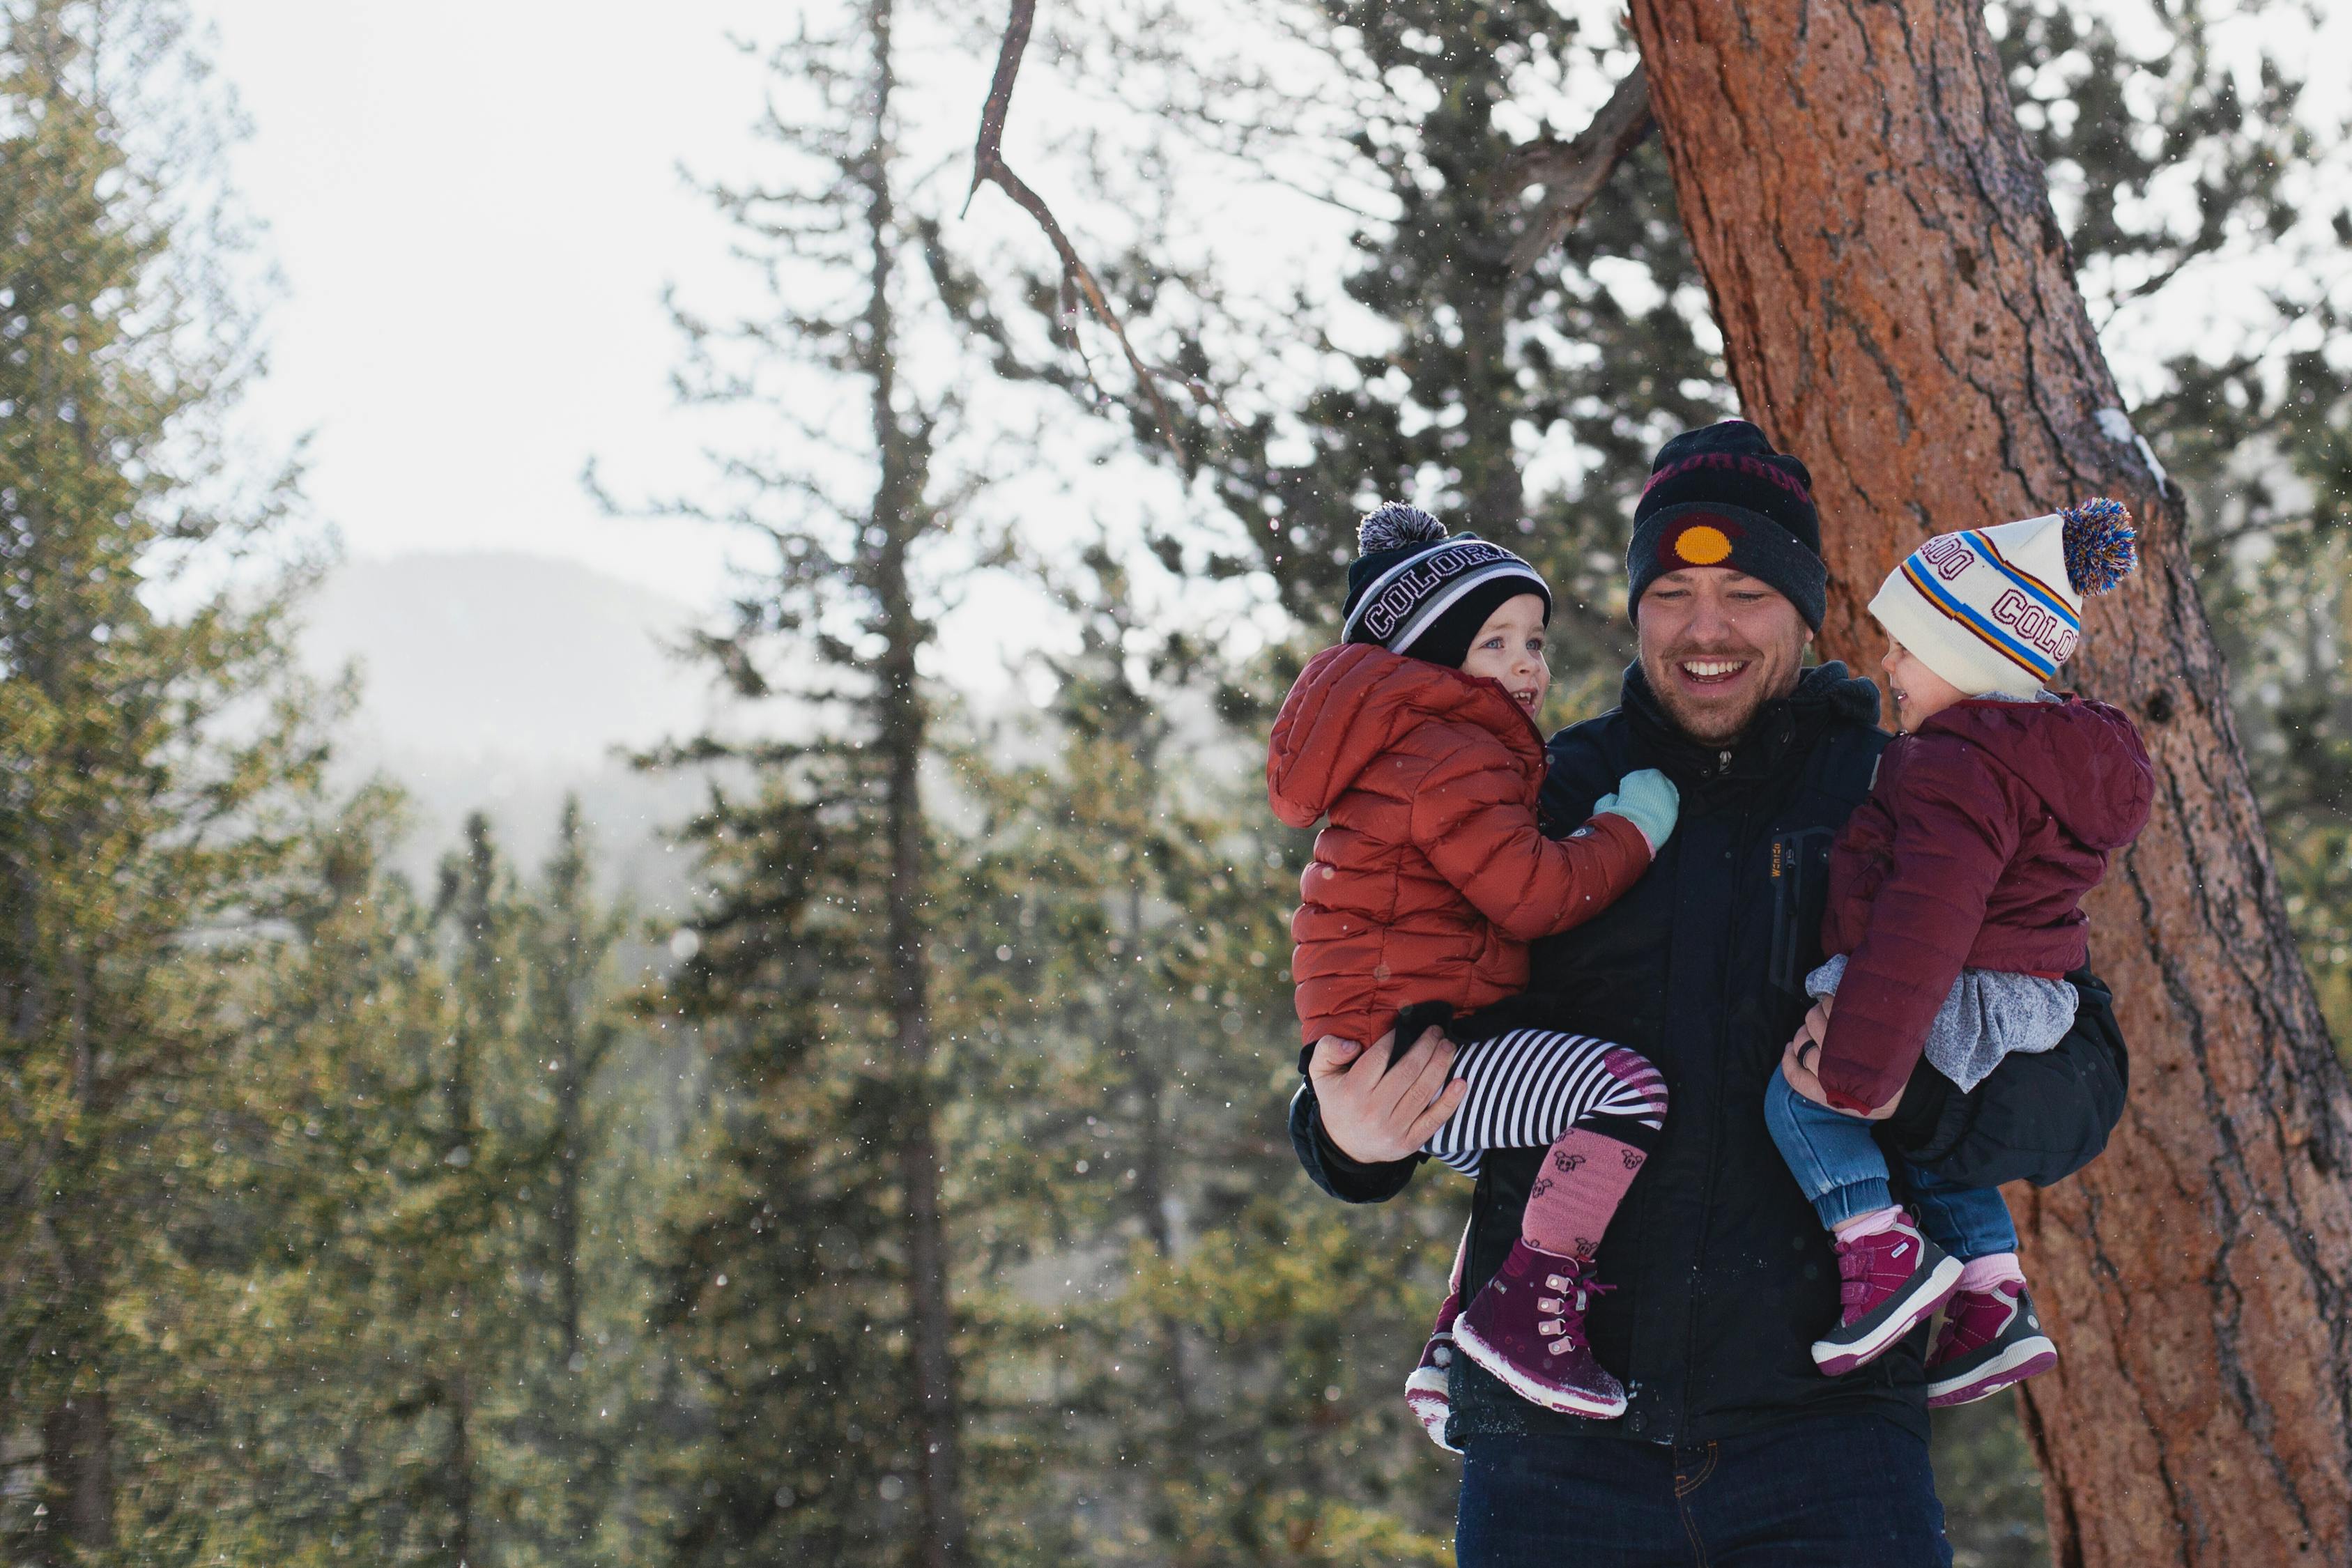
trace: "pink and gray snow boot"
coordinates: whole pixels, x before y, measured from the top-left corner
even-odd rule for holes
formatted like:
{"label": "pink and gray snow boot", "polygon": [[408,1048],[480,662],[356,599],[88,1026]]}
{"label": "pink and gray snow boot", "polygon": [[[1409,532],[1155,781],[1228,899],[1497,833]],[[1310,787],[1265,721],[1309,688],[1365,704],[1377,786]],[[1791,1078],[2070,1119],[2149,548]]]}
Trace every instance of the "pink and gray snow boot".
{"label": "pink and gray snow boot", "polygon": [[1978,1401],[2051,1368],[2059,1360],[2054,1346],[2045,1334],[2023,1284],[2004,1280],[1988,1289],[1959,1291],[1945,1305],[1942,1321],[1927,1360],[1929,1407],[1947,1407]]}
{"label": "pink and gray snow boot", "polygon": [[1907,1212],[1898,1212],[1891,1227],[1874,1234],[1834,1242],[1841,1279],[1842,1321],[1811,1347],[1813,1358],[1824,1375],[1843,1375],[1875,1359],[1935,1312],[1955,1290],[1964,1266],[1924,1237]]}
{"label": "pink and gray snow boot", "polygon": [[1449,1291],[1439,1311],[1418,1366],[1408,1379],[1405,1396],[1408,1406],[1433,1442],[1451,1454],[1462,1451],[1446,1440],[1446,1426],[1451,1414],[1450,1367],[1456,1351],[1454,1327],[1462,1310],[1458,1294]]}
{"label": "pink and gray snow boot", "polygon": [[1538,1250],[1521,1238],[1496,1274],[1454,1323],[1454,1341],[1463,1353],[1523,1397],[1549,1410],[1596,1418],[1614,1418],[1625,1411],[1627,1400],[1622,1384],[1594,1359],[1583,1322],[1591,1297],[1608,1289],[1593,1280],[1591,1262]]}
{"label": "pink and gray snow boot", "polygon": [[1461,1452],[1446,1437],[1445,1431],[1451,1412],[1450,1368],[1456,1352],[1454,1329],[1461,1311],[1460,1289],[1471,1230],[1465,1224],[1450,1268],[1447,1294],[1440,1308],[1420,1363],[1407,1381],[1406,1403],[1433,1442],[1451,1454]]}

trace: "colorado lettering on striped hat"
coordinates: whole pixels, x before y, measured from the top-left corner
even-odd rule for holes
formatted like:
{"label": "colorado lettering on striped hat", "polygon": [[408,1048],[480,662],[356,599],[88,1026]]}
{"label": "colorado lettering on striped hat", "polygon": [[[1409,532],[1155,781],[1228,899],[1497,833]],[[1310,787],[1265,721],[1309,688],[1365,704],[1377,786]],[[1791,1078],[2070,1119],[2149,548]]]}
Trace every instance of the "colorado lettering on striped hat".
{"label": "colorado lettering on striped hat", "polygon": [[1407,650],[1418,630],[1475,585],[1500,576],[1528,575],[1528,563],[1512,552],[1482,540],[1461,538],[1393,566],[1367,589],[1347,620],[1344,640],[1358,640],[1358,632],[1399,652]]}
{"label": "colorado lettering on striped hat", "polygon": [[2107,591],[2136,567],[2136,538],[2127,510],[2102,497],[2042,517],[1932,537],[1898,564],[1871,603],[1870,611],[1892,637],[1947,681],[1970,694],[2029,695],[2053,679],[2080,644],[2084,595]]}

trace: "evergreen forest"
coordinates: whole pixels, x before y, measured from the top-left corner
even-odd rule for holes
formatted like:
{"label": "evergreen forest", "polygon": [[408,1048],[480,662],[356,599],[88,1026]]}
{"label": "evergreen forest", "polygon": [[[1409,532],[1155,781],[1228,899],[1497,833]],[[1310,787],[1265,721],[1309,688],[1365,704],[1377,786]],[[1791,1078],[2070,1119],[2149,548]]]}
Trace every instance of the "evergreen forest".
{"label": "evergreen forest", "polygon": [[[1534,140],[1571,136],[1636,62],[1617,14],[1561,0],[1328,0],[1040,6],[1005,154],[1049,196],[1076,270],[996,184],[965,191],[1003,15],[898,0],[817,5],[755,40],[771,89],[741,110],[761,172],[709,188],[763,308],[675,303],[680,400],[714,416],[711,463],[620,511],[733,529],[756,558],[680,650],[727,697],[775,721],[677,735],[634,762],[695,783],[700,806],[663,826],[694,887],[684,918],[656,919],[609,866],[610,833],[575,805],[545,841],[514,841],[478,815],[450,843],[418,846],[396,778],[353,783],[334,766],[354,690],[303,673],[293,638],[325,556],[298,527],[301,467],[233,438],[238,404],[266,367],[268,320],[222,154],[236,131],[187,15],[171,0],[5,0],[0,66],[0,1563],[383,1565],[1450,1564],[1456,1461],[1430,1446],[1402,1402],[1469,1194],[1428,1173],[1395,1204],[1344,1210],[1308,1185],[1283,1129],[1298,1071],[1287,924],[1310,838],[1272,820],[1258,766],[1274,704],[1334,628],[1358,515],[1405,497],[1528,554],[1558,588],[1549,729],[1608,709],[1631,651],[1621,559],[1633,500],[1660,440],[1738,410],[1658,138],[1638,140],[1565,227],[1509,172]],[[2284,7],[2241,0],[2000,0],[1988,12],[2007,79],[2148,453],[2186,496],[2198,571],[2294,930],[2338,1044],[2352,1040],[2352,147]],[[2040,1478],[2007,1399],[1939,1417],[1936,1456],[1959,1563],[2048,1562]],[[1314,296],[1272,297],[1196,230],[1232,169],[1345,230]],[[950,627],[986,579],[1047,626],[1007,703],[964,679]]]}

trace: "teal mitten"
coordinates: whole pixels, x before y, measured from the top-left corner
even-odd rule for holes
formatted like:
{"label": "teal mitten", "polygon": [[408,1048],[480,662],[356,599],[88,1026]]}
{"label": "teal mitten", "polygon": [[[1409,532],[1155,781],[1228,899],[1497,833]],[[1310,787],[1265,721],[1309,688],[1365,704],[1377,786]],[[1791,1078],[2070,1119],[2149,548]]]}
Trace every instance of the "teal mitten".
{"label": "teal mitten", "polygon": [[1675,785],[1656,769],[1643,769],[1623,775],[1617,792],[1603,796],[1594,804],[1593,816],[1613,813],[1630,820],[1642,832],[1654,855],[1672,833],[1678,818],[1680,795]]}

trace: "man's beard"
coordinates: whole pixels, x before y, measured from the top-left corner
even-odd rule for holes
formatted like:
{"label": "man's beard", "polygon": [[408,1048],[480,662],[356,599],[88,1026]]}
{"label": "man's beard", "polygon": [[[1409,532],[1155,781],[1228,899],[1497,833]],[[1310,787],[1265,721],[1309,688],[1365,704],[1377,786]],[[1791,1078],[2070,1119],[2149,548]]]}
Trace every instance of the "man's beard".
{"label": "man's beard", "polygon": [[[1677,647],[1659,658],[1656,669],[1644,669],[1648,684],[1675,727],[1696,741],[1708,745],[1726,745],[1743,736],[1766,701],[1785,694],[1794,684],[1788,673],[1774,670],[1769,654],[1753,647]],[[1709,701],[1686,690],[1676,674],[1683,662],[1692,660],[1740,661],[1748,668],[1720,700]]]}

